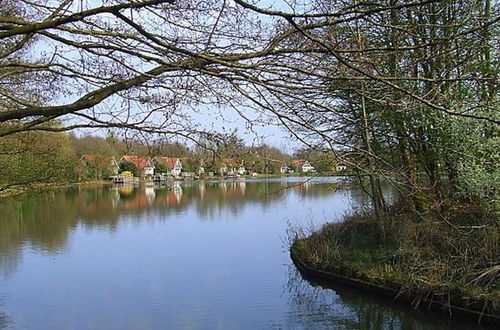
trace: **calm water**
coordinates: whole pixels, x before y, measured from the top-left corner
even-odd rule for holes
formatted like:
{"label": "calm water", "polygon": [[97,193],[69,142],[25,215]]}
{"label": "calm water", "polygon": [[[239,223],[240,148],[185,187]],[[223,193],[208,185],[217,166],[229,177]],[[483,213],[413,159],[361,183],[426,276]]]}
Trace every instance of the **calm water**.
{"label": "calm water", "polygon": [[301,178],[294,179],[252,180],[225,183],[215,182],[182,184],[171,189],[147,187],[100,187],[51,192],[0,202],[0,328],[27,329],[380,329],[470,329],[475,325],[461,322],[450,324],[439,315],[416,312],[406,307],[353,290],[340,287],[329,288],[302,278],[291,263],[286,246],[286,233],[289,226],[319,224],[337,219],[354,205],[359,205],[363,199],[357,191],[333,190],[331,183],[334,179],[319,178],[300,185]]}

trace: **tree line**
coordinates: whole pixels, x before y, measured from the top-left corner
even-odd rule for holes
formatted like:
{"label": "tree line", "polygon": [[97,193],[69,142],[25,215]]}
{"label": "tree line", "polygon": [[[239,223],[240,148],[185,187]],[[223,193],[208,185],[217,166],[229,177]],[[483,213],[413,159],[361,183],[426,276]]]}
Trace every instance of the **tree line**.
{"label": "tree line", "polygon": [[[244,165],[248,171],[266,174],[280,174],[280,168],[285,164],[293,166],[291,159],[296,158],[308,158],[319,172],[328,173],[334,165],[333,155],[326,157],[322,154],[307,148],[298,149],[294,154],[288,154],[275,147],[263,143],[256,146],[248,145],[234,133],[226,134],[218,140],[204,140],[190,147],[184,141],[169,141],[159,138],[155,140],[150,136],[146,140],[138,136],[126,137],[111,131],[105,136],[89,135],[77,135],[73,133],[33,131],[35,132],[22,132],[4,137],[0,139],[0,173],[0,182],[2,190],[18,186],[45,183],[69,183],[84,180],[101,179],[110,174],[106,164],[101,164],[101,160],[114,156],[117,161],[124,155],[151,157],[169,157],[182,159],[183,171],[196,173],[202,163],[207,172],[218,173],[221,165],[228,159],[233,159],[236,163]],[[91,155],[97,158],[94,171],[85,169],[81,161],[82,155]],[[122,164],[121,169],[139,174],[132,164]],[[295,172],[300,172],[299,168],[294,168]]]}

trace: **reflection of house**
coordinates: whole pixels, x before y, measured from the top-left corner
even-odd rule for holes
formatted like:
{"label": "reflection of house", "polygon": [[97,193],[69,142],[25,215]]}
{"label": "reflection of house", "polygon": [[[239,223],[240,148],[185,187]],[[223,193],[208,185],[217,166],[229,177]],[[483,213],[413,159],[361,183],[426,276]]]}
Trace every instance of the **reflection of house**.
{"label": "reflection of house", "polygon": [[205,183],[202,181],[200,181],[198,187],[199,194],[201,199],[203,199],[205,195],[206,189]]}
{"label": "reflection of house", "polygon": [[307,191],[311,188],[311,182],[307,181],[305,182],[303,182],[294,186],[295,190],[302,192]]}
{"label": "reflection of house", "polygon": [[243,196],[246,189],[246,185],[242,190],[240,183],[241,182],[233,182],[225,185],[226,189],[225,193],[226,193],[227,198],[234,199],[241,199]]}
{"label": "reflection of house", "polygon": [[149,157],[135,156],[124,155],[120,160],[120,163],[125,162],[129,162],[133,164],[139,171],[139,175],[142,177],[152,177],[154,174],[155,167],[153,159]]}
{"label": "reflection of house", "polygon": [[156,194],[154,187],[149,186],[151,187],[146,186],[144,189],[144,192],[147,199],[150,204],[154,201]]}
{"label": "reflection of house", "polygon": [[81,156],[80,160],[84,167],[86,176],[93,177],[97,179],[106,178],[110,176],[117,175],[119,171],[119,166],[114,156],[105,156],[85,154]]}
{"label": "reflection of house", "polygon": [[299,171],[306,173],[309,172],[314,172],[315,170],[315,169],[307,160],[301,159],[297,159],[292,161],[293,165],[295,165]]}
{"label": "reflection of house", "polygon": [[177,205],[180,203],[182,196],[182,189],[180,185],[178,184],[174,184],[169,191],[166,197],[166,201],[168,205]]}
{"label": "reflection of house", "polygon": [[122,208],[125,210],[138,210],[145,209],[149,207],[151,203],[151,197],[147,198],[149,197],[143,192],[137,192],[136,195],[133,195],[129,198],[124,198],[122,202]]}
{"label": "reflection of house", "polygon": [[238,182],[238,185],[243,196],[244,195],[245,195],[246,188],[246,184],[243,180],[242,182]]}
{"label": "reflection of house", "polygon": [[181,174],[182,170],[182,163],[180,159],[179,158],[159,157],[155,157],[154,160],[157,164],[161,164],[165,166],[168,171],[167,175],[168,174],[175,176],[179,176]]}

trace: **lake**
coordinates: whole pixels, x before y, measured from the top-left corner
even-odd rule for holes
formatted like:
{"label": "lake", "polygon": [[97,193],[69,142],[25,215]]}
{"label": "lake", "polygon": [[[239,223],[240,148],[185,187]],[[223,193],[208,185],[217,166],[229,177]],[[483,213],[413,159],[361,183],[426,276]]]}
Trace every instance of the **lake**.
{"label": "lake", "polygon": [[291,228],[312,228],[328,221],[337,221],[349,210],[366,202],[365,196],[357,190],[335,190],[335,178],[315,178],[311,180],[298,177],[284,179],[190,182],[164,187],[105,186],[48,191],[0,201],[0,329],[373,329],[472,329],[476,324],[455,320],[451,322],[443,315],[416,311],[406,306],[352,289],[305,279],[297,271],[289,258],[287,235]]}

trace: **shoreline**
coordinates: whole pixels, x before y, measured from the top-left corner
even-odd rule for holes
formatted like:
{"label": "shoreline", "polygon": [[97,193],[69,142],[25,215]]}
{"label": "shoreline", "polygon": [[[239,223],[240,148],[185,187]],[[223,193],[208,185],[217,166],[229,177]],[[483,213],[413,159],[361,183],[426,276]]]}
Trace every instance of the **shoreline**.
{"label": "shoreline", "polygon": [[[500,314],[497,315],[498,307],[494,310],[494,314],[484,312],[486,308],[480,300],[472,301],[468,297],[460,296],[448,297],[448,301],[444,301],[442,295],[435,291],[420,292],[415,289],[408,289],[404,284],[370,277],[365,273],[347,267],[343,267],[340,262],[336,269],[332,269],[326,270],[318,269],[307,263],[300,255],[299,246],[300,242],[309,239],[307,238],[295,240],[289,249],[291,260],[303,276],[308,276],[319,279],[331,284],[338,284],[347,286],[405,303],[405,304],[416,309],[437,312],[449,312],[451,318],[456,317],[465,318],[470,321],[479,324],[496,326],[500,326]],[[469,308],[456,304],[457,301],[477,308]],[[418,300],[418,304],[414,303]]]}
{"label": "shoreline", "polygon": [[[94,180],[92,181],[88,181],[68,183],[44,183],[20,186],[13,187],[1,192],[0,193],[0,200],[13,197],[32,192],[40,192],[49,190],[64,189],[78,187],[103,186],[115,184],[111,181],[107,180]],[[311,177],[305,174],[299,175],[281,175],[271,174],[267,175],[263,175],[255,176],[243,176],[237,179],[228,179],[217,177],[209,178],[209,177],[197,179],[198,180],[178,181],[179,182],[202,182],[206,181],[223,182],[233,181],[256,180],[265,179],[286,178],[290,177],[294,178],[307,177]],[[339,184],[339,188],[343,188],[345,189],[352,188],[352,184]],[[341,177],[345,175],[318,175],[314,177]],[[142,184],[145,182],[141,179],[137,184]]]}

